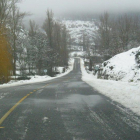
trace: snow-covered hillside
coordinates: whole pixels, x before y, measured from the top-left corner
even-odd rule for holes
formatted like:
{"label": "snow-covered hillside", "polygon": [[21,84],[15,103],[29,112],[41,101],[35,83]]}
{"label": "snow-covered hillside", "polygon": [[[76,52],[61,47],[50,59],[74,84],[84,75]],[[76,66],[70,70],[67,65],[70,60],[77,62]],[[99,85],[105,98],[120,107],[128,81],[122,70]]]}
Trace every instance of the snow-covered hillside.
{"label": "snow-covered hillside", "polygon": [[136,47],[138,48],[134,48],[128,51],[117,55],[107,61],[106,60],[103,64],[103,73],[104,73],[110,77],[107,78],[115,80],[119,80],[133,82],[140,81],[140,47]]}
{"label": "snow-covered hillside", "polygon": [[88,21],[72,20],[63,20],[62,22],[65,24],[70,33],[72,39],[75,43],[79,43],[82,42],[83,38],[83,33],[87,34],[90,40],[92,40],[93,37],[95,33],[95,30],[98,28],[95,26],[95,22],[93,21]]}

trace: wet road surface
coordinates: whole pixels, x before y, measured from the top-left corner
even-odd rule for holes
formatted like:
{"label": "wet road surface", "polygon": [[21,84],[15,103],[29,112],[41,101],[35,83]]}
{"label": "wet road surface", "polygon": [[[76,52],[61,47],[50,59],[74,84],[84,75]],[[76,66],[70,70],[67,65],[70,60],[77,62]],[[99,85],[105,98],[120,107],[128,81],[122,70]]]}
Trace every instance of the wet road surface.
{"label": "wet road surface", "polygon": [[49,81],[40,83],[26,85],[7,88],[0,89],[0,140],[140,140],[140,118],[119,104],[112,101],[108,98],[102,95],[95,90],[87,84],[81,80],[80,60],[76,58],[73,71],[66,76]]}

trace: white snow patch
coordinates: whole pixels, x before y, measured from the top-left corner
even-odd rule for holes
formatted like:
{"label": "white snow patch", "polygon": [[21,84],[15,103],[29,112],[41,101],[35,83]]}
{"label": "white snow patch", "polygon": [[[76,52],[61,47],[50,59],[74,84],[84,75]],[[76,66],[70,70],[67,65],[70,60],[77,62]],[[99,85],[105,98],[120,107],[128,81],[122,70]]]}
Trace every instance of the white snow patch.
{"label": "white snow patch", "polygon": [[42,119],[43,123],[44,123],[50,118],[46,117],[45,117]]}
{"label": "white snow patch", "polygon": [[79,57],[84,56],[86,52],[82,51],[78,51],[78,52],[75,51],[68,54],[70,55],[68,56],[73,57]]}

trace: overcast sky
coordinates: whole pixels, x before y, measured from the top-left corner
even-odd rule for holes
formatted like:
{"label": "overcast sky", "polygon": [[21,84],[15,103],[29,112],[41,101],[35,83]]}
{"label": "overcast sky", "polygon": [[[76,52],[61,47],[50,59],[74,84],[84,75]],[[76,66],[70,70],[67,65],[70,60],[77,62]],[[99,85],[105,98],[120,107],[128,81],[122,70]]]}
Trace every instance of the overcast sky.
{"label": "overcast sky", "polygon": [[22,0],[22,2],[20,4],[20,8],[22,11],[26,11],[31,13],[33,14],[30,18],[34,19],[37,21],[44,20],[47,9],[52,9],[56,17],[72,14],[91,13],[101,13],[105,11],[112,12],[135,12],[140,11],[140,0]]}

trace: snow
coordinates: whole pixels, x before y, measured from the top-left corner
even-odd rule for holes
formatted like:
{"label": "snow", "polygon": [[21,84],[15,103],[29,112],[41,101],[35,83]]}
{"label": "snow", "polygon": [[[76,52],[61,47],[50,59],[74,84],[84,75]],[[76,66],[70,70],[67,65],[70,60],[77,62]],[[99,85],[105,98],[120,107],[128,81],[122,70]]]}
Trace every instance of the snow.
{"label": "snow", "polygon": [[63,68],[65,67],[57,67],[57,69],[59,73],[63,73]]}
{"label": "snow", "polygon": [[83,32],[84,32],[89,35],[91,41],[93,37],[95,34],[96,29],[97,31],[97,26],[95,25],[95,21],[90,21],[74,20],[63,20],[62,23],[63,23],[67,26],[66,27],[69,31],[73,41],[74,39],[76,43],[78,43],[82,41]]}
{"label": "snow", "polygon": [[[6,84],[0,85],[0,88],[10,87],[15,86],[29,84],[35,83],[48,81],[56,78],[61,77],[66,75],[73,70],[74,59],[70,59],[69,63],[69,67],[67,71],[64,73],[59,74],[55,77],[51,77],[47,75],[43,76],[36,75],[34,76],[29,80],[21,80],[16,82],[14,81],[10,81],[10,82]],[[59,70],[61,69],[60,67]]]}
{"label": "snow", "polygon": [[85,52],[83,51],[76,51],[78,52],[74,51],[68,54],[70,55],[68,56],[73,57],[80,57],[85,55]]}
{"label": "snow", "polygon": [[[104,95],[108,97],[114,101],[118,102],[127,108],[128,108],[138,115],[140,115],[140,83],[131,83],[122,81],[104,80],[98,79],[92,74],[88,74],[85,69],[83,59],[81,59],[81,63],[82,79],[84,81],[94,88],[95,89]],[[130,62],[131,64],[131,61]]]}
{"label": "snow", "polygon": [[47,117],[45,117],[42,119],[43,121],[44,124],[49,118]]}
{"label": "snow", "polygon": [[[139,52],[140,51],[140,47],[136,47],[138,48],[134,48],[128,51],[117,55],[105,62],[107,65],[103,68],[103,72],[107,71],[106,72],[106,74],[109,75],[109,79],[125,81],[134,82],[132,81],[136,82],[140,80],[140,68],[138,68],[138,64],[136,62],[136,58],[135,60],[137,52]],[[113,67],[113,70],[110,69],[110,67]]]}

